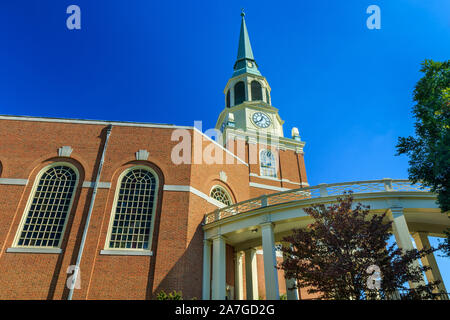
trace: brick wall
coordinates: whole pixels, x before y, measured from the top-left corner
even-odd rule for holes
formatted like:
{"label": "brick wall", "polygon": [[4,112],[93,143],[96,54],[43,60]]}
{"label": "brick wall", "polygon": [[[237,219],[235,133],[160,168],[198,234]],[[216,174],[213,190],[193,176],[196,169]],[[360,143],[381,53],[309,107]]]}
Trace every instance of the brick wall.
{"label": "brick wall", "polygon": [[[222,185],[231,195],[235,203],[265,193],[277,192],[248,186],[250,181],[278,187],[285,187],[281,182],[249,177],[249,172],[259,173],[259,165],[246,165],[234,159],[234,164],[173,164],[170,153],[179,142],[170,140],[175,127],[152,127],[136,124],[118,124],[113,126],[106,152],[100,182],[110,183],[110,188],[98,188],[92,213],[81,264],[81,289],[74,292],[74,299],[153,299],[160,290],[170,291],[175,290],[182,291],[184,298],[201,297],[203,248],[203,233],[201,225],[205,213],[213,211],[216,207],[201,197],[190,192],[163,190],[163,186],[190,186],[208,196],[213,185]],[[76,262],[93,190],[82,186],[84,181],[95,181],[108,123],[90,123],[56,122],[49,119],[42,121],[8,120],[0,119],[0,178],[27,179],[28,185],[0,185],[0,299],[66,299],[69,293],[66,284],[68,267]],[[75,166],[79,173],[79,181],[63,238],[61,254],[16,253],[6,252],[13,244],[37,175],[46,166],[57,161],[68,162]],[[103,255],[99,252],[104,249],[113,210],[115,194],[119,176],[126,169],[138,165],[144,165],[152,168],[158,174],[159,192],[152,243],[153,256],[133,256]],[[280,158],[282,175],[294,182],[306,181],[304,170],[303,156],[285,150]],[[227,283],[234,286],[234,255],[227,246]],[[191,142],[200,138],[202,152],[213,144],[197,132],[189,129]],[[136,161],[135,152],[141,149],[149,150],[148,161]],[[69,145],[73,150],[70,158],[58,156],[58,148]],[[222,149],[214,147],[223,159],[231,156]],[[225,172],[227,180],[220,179],[220,171]]]}

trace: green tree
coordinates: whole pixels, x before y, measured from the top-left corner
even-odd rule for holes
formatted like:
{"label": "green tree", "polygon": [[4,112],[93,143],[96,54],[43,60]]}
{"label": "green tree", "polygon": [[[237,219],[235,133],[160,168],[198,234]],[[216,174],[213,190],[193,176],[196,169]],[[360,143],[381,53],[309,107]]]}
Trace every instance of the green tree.
{"label": "green tree", "polygon": [[[416,103],[413,109],[415,120],[415,131],[416,137],[400,137],[397,146],[397,155],[406,154],[409,158],[409,179],[415,182],[420,181],[438,195],[438,203],[442,211],[447,213],[450,209],[450,60],[443,62],[436,62],[432,60],[425,60],[422,64],[421,72],[425,75],[418,81],[414,90],[414,99]],[[447,230],[447,238],[442,247],[443,251],[450,257],[450,230]]]}
{"label": "green tree", "polygon": [[[358,204],[354,207],[352,195],[348,195],[343,198],[338,199],[338,203],[327,206],[319,204],[305,210],[315,221],[305,229],[295,229],[293,234],[283,239],[290,246],[283,246],[281,250],[285,253],[285,258],[279,267],[284,270],[286,278],[294,278],[298,280],[300,286],[307,288],[310,294],[319,294],[321,299],[351,299],[355,300],[372,299],[391,299],[396,291],[407,292],[402,298],[411,299],[435,298],[432,292],[440,282],[424,283],[422,273],[431,267],[421,266],[412,262],[434,251],[434,248],[423,250],[401,250],[395,244],[387,246],[392,226],[392,221],[385,222],[385,214],[369,215],[369,208]],[[409,289],[406,285],[409,281],[418,284],[415,289]]]}

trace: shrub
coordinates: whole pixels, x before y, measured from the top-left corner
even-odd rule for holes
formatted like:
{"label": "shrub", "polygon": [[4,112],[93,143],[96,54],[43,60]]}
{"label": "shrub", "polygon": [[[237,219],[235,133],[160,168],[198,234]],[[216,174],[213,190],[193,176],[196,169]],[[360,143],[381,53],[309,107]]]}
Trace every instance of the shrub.
{"label": "shrub", "polygon": [[161,290],[157,295],[157,300],[182,300],[182,292],[177,292],[175,289],[172,293],[171,291],[168,295],[164,290]]}

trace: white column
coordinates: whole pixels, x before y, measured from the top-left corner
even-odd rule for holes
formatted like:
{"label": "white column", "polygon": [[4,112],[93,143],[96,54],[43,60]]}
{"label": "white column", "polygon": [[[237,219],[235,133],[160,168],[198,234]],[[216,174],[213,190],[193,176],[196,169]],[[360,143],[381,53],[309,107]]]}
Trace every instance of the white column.
{"label": "white column", "polygon": [[253,248],[245,251],[245,261],[246,283],[246,294],[247,300],[259,300],[258,292],[257,271],[256,250]]}
{"label": "white column", "polygon": [[235,299],[238,300],[243,300],[244,295],[243,294],[243,258],[242,260],[243,253],[240,251],[235,253]]}
{"label": "white column", "polygon": [[[405,250],[410,250],[414,249],[413,243],[411,237],[407,224],[406,220],[403,213],[403,208],[399,207],[392,207],[391,209],[393,220],[393,224],[392,224],[394,235],[396,239],[397,245],[400,249]],[[409,284],[411,288],[415,288],[418,284],[410,282]],[[414,261],[413,264],[416,267],[420,267],[419,261]],[[421,282],[421,284],[424,284],[423,278]]]}
{"label": "white column", "polygon": [[[433,253],[421,258],[423,266],[429,266],[432,268],[425,272],[428,282],[433,282],[438,280],[442,282],[438,286],[437,290],[434,292],[447,292],[438,266],[437,262]],[[428,235],[424,232],[416,232],[413,236],[416,246],[418,250],[427,249],[431,247],[429,242]]]}
{"label": "white column", "polygon": [[203,252],[203,280],[202,299],[205,300],[210,300],[210,296],[211,276],[211,243],[210,241],[205,239],[204,241]]}
{"label": "white column", "polygon": [[264,267],[266,298],[268,300],[279,300],[278,271],[276,267],[277,263],[276,258],[276,253],[274,237],[273,226],[272,222],[269,222],[261,224],[262,242],[263,251]]}
{"label": "white column", "polygon": [[247,101],[251,101],[251,79],[246,78],[244,82],[246,85],[245,84],[246,92],[246,99]]}
{"label": "white column", "polygon": [[230,92],[230,107],[233,107],[235,104],[235,98],[234,87],[234,83],[232,83],[229,88]]}
{"label": "white column", "polygon": [[266,93],[266,89],[265,85],[261,85],[262,95],[262,100],[267,103]]}
{"label": "white column", "polygon": [[223,236],[216,236],[213,240],[213,253],[212,288],[212,300],[225,300],[226,294],[226,245],[225,240]]}

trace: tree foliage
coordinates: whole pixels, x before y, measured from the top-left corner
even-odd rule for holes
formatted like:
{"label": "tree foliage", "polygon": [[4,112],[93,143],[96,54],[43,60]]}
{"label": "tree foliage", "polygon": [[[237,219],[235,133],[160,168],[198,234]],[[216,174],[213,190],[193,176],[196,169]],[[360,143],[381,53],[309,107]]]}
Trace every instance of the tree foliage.
{"label": "tree foliage", "polygon": [[[316,205],[305,210],[315,221],[305,229],[295,229],[292,235],[282,239],[291,246],[283,246],[282,250],[286,257],[279,267],[284,270],[286,278],[297,278],[300,287],[308,288],[308,292],[312,294],[319,294],[321,299],[352,299],[356,300],[377,298],[388,299],[398,290],[408,292],[406,298],[420,297],[425,298],[433,298],[432,291],[439,282],[426,284],[423,282],[414,289],[408,290],[407,282],[419,283],[423,278],[422,273],[430,268],[412,263],[421,257],[434,251],[436,249],[403,251],[395,245],[387,246],[392,222],[386,220],[386,213],[374,215],[369,214],[369,208],[359,204],[352,207],[354,197],[350,194],[338,199],[337,203],[329,206],[321,205]],[[380,271],[379,291],[373,280],[373,272],[367,273],[368,268],[373,265],[377,266]]]}
{"label": "tree foliage", "polygon": [[435,62],[431,60],[425,60],[420,71],[425,75],[417,82],[414,92],[414,100],[416,104],[413,109],[415,120],[415,131],[416,137],[400,137],[397,146],[397,155],[406,154],[409,158],[409,179],[415,182],[420,180],[438,194],[438,203],[443,212],[450,210],[450,60],[443,62]]}

